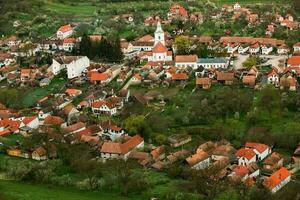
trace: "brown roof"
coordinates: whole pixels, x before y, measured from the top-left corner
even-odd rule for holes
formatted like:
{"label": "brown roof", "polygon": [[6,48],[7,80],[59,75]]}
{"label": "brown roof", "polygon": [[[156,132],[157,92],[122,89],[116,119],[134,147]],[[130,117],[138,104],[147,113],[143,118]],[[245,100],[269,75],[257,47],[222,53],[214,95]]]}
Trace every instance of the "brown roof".
{"label": "brown roof", "polygon": [[202,150],[203,151],[197,151],[197,153],[191,156],[186,159],[187,163],[191,166],[193,166],[198,163],[208,158],[209,158],[209,156],[206,152]]}
{"label": "brown roof", "polygon": [[44,124],[47,125],[62,125],[60,124],[64,123],[64,121],[61,117],[57,116],[52,116],[50,115],[46,117],[44,121]]}
{"label": "brown roof", "polygon": [[159,156],[163,154],[165,150],[163,146],[160,146],[151,151],[151,154],[153,159],[157,159]]}
{"label": "brown roof", "polygon": [[234,79],[234,72],[217,72],[217,80],[220,81],[233,81]]}
{"label": "brown roof", "polygon": [[126,154],[137,146],[142,142],[143,142],[143,138],[138,135],[134,135],[136,136],[130,137],[130,138],[127,142],[123,143],[109,142],[104,142],[104,144],[102,146],[100,151],[103,153],[107,153],[122,154]]}
{"label": "brown roof", "polygon": [[243,76],[243,83],[246,84],[251,85],[249,86],[254,86],[255,84],[256,77],[254,76]]}
{"label": "brown roof", "polygon": [[38,147],[40,148],[37,148],[34,152],[38,154],[39,156],[43,156],[46,155],[46,150],[42,147]]}
{"label": "brown roof", "polygon": [[76,123],[66,127],[66,128],[63,129],[64,132],[70,133],[80,129],[85,128],[85,124],[81,122],[77,122],[79,123]]}
{"label": "brown roof", "polygon": [[175,62],[196,62],[198,60],[198,56],[196,55],[177,55],[175,58]]}
{"label": "brown roof", "polygon": [[264,164],[267,165],[273,165],[278,163],[283,157],[283,156],[276,152],[274,152],[264,160]]}
{"label": "brown roof", "polygon": [[197,76],[196,81],[196,85],[209,85],[211,83],[211,79],[207,77],[198,78]]}

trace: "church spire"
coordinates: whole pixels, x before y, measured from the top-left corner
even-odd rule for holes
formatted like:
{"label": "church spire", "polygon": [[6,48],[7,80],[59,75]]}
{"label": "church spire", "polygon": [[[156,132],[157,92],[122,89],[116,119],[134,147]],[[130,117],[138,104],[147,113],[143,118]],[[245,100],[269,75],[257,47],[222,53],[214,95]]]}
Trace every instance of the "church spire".
{"label": "church spire", "polygon": [[157,27],[155,32],[158,33],[159,33],[163,32],[160,21],[157,22]]}

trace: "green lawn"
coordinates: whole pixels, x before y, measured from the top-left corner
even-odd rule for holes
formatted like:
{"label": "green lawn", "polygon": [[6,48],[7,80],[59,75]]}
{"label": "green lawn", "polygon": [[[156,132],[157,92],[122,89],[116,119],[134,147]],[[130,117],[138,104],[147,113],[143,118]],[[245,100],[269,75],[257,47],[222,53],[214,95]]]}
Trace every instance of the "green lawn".
{"label": "green lawn", "polygon": [[[8,197],[8,200],[12,199],[21,200],[132,200],[130,199],[138,200],[144,198],[136,197],[132,197],[128,198],[122,197],[118,195],[107,192],[85,192],[70,188],[61,188],[53,187],[37,184],[31,184],[4,180],[0,180],[0,184],[1,192]],[[0,198],[2,200],[1,195]]]}
{"label": "green lawn", "polygon": [[38,100],[52,93],[59,92],[62,87],[66,84],[67,80],[65,79],[54,78],[51,82],[51,84],[45,87],[37,87],[31,88],[27,91],[25,93],[23,98],[22,99],[22,105],[25,107],[30,107],[34,105]]}

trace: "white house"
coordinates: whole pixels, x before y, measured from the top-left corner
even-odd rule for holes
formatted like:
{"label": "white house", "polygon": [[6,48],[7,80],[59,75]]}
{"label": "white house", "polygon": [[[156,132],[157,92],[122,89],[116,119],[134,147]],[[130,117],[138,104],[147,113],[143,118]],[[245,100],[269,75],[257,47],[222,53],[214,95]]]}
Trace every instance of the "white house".
{"label": "white house", "polygon": [[186,157],[186,161],[191,168],[194,169],[198,170],[200,169],[204,169],[208,167],[209,167],[210,163],[210,157],[205,151],[201,150],[197,150],[196,154],[193,155],[187,158]]}
{"label": "white house", "polygon": [[288,183],[291,181],[291,173],[284,167],[283,167],[274,173],[269,177],[265,179],[264,184],[272,193],[275,193],[283,187]]}
{"label": "white house", "polygon": [[197,63],[196,65],[198,58],[198,56],[196,55],[177,55],[175,58],[175,66],[179,68],[184,68],[191,67],[192,69],[196,69],[197,67]]}
{"label": "white house", "polygon": [[246,181],[249,178],[254,178],[260,175],[260,171],[256,163],[251,163],[251,164],[247,166],[241,165],[235,166],[232,171],[232,173],[228,175],[229,177],[238,178],[242,181]]}
{"label": "white house", "polygon": [[286,54],[290,53],[289,52],[289,48],[284,44],[280,46],[277,48],[277,53],[281,55]]}
{"label": "white house", "polygon": [[241,9],[241,5],[237,2],[238,3],[235,3],[233,7],[235,11],[236,10],[240,10]]}
{"label": "white house", "polygon": [[267,83],[270,84],[274,85],[276,88],[279,84],[279,75],[277,71],[273,68],[267,75]]}
{"label": "white house", "polygon": [[92,103],[92,112],[97,115],[104,114],[115,115],[117,112],[117,107],[109,101],[103,100],[99,101],[96,101]]}
{"label": "white house", "polygon": [[116,124],[109,120],[110,121],[108,121],[101,123],[101,127],[103,130],[105,135],[109,136],[111,139],[113,141],[118,138],[124,135],[124,129],[123,129]]}
{"label": "white house", "polygon": [[228,45],[224,48],[227,49],[227,53],[232,54],[238,50],[239,46],[238,44],[233,43],[231,44],[226,44]]}
{"label": "white house", "polygon": [[57,30],[56,34],[57,38],[62,40],[66,38],[71,36],[72,35],[74,30],[73,31],[73,27],[69,24],[62,26]]}
{"label": "white house", "polygon": [[227,68],[229,65],[229,60],[225,58],[221,58],[221,57],[219,58],[202,58],[198,59],[197,64],[197,68],[201,67],[201,66],[205,68],[205,69],[218,68]]}
{"label": "white house", "polygon": [[65,38],[63,41],[63,49],[64,51],[71,52],[74,48],[76,43],[76,39],[74,38]]}
{"label": "white house", "polygon": [[261,48],[262,53],[263,55],[267,55],[271,53],[273,50],[273,46],[271,45],[263,45]]}
{"label": "white house", "polygon": [[22,125],[29,127],[31,129],[37,129],[39,126],[39,122],[38,117],[34,116],[29,116],[31,117],[22,117],[18,119],[18,120],[22,121]]}
{"label": "white house", "polygon": [[300,42],[297,43],[293,45],[294,52],[296,52],[300,51]]}
{"label": "white house", "polygon": [[271,153],[271,149],[268,145],[259,143],[248,142],[245,144],[245,148],[250,149],[251,149],[255,152],[257,156],[257,160],[260,161],[264,159]]}
{"label": "white house", "polygon": [[38,147],[40,148],[35,149],[35,151],[33,151],[31,157],[32,155],[32,159],[40,161],[42,160],[46,160],[47,159],[46,150],[42,147]]}
{"label": "white house", "polygon": [[248,165],[257,161],[256,156],[256,154],[252,149],[243,148],[239,149],[236,153],[236,157],[238,158],[238,165]]}
{"label": "white house", "polygon": [[251,45],[249,50],[251,54],[258,54],[260,51],[260,47],[259,43],[255,43]]}
{"label": "white house", "polygon": [[248,52],[249,50],[249,45],[245,44],[243,44],[239,46],[238,51],[239,54],[244,54]]}
{"label": "white house", "polygon": [[67,69],[68,80],[69,79],[70,79],[81,76],[82,72],[90,65],[90,61],[88,57],[84,56],[62,56],[60,57],[55,58],[51,61],[53,61],[51,65],[47,70],[48,72],[52,72],[55,76],[56,75],[63,69]]}

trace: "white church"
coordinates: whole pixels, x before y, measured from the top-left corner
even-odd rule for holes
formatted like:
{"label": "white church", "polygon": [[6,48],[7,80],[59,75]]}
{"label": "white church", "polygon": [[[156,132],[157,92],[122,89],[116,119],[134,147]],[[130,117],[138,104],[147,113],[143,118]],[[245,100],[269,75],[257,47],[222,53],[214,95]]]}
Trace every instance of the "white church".
{"label": "white church", "polygon": [[148,61],[157,62],[165,62],[172,61],[172,51],[168,51],[168,50],[165,45],[165,33],[162,29],[161,24],[159,21],[157,24],[157,28],[154,35],[155,35],[154,40],[154,45],[152,50],[151,53],[148,54]]}

